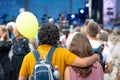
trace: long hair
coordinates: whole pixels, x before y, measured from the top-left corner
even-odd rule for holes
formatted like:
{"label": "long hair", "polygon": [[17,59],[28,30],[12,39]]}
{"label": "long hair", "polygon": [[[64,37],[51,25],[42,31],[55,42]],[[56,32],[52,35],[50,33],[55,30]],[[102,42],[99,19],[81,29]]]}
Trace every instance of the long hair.
{"label": "long hair", "polygon": [[16,39],[19,38],[26,38],[18,31],[17,27],[14,27],[13,30],[14,36]]}
{"label": "long hair", "polygon": [[[78,56],[82,58],[86,57],[91,56],[93,55],[93,51],[88,39],[87,38],[86,36],[82,35],[83,34],[76,32],[78,33],[74,32],[76,33],[71,34],[74,35],[72,39],[71,37],[72,40],[70,46],[69,45],[69,50]],[[90,66],[82,68],[83,67],[73,67],[73,68],[76,72],[80,74],[80,76],[85,77],[89,75],[92,71],[92,65],[90,65]]]}
{"label": "long hair", "polygon": [[9,35],[8,31],[5,26],[6,25],[0,25],[0,29],[5,33],[6,33],[5,38],[4,36],[5,40],[9,40]]}
{"label": "long hair", "polygon": [[52,46],[56,46],[57,48],[57,44],[59,40],[59,30],[57,26],[54,24],[46,23],[42,25],[38,31],[38,33],[39,45],[44,44],[48,44]]}

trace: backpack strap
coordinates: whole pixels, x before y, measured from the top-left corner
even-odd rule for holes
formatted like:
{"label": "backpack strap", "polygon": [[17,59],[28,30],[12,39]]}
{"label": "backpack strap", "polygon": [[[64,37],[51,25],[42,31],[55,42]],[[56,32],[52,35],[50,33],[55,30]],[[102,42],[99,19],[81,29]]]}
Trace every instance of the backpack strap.
{"label": "backpack strap", "polygon": [[49,52],[47,58],[50,62],[52,57],[52,56],[56,48],[54,47],[52,47]]}
{"label": "backpack strap", "polygon": [[[49,52],[47,58],[50,62],[52,57],[54,51],[55,51],[56,48],[54,47],[52,47]],[[36,61],[38,61],[40,57],[38,50],[34,50],[33,53],[36,59]]]}
{"label": "backpack strap", "polygon": [[35,57],[36,61],[39,61],[40,55],[39,56],[38,50],[34,50],[33,53]]}

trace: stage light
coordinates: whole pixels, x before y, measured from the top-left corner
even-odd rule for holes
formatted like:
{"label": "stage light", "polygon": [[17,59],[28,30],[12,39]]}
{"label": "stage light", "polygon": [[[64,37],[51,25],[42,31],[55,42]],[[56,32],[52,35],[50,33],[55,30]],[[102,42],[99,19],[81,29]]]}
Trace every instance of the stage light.
{"label": "stage light", "polygon": [[67,20],[69,20],[69,24],[71,24],[75,21],[78,21],[79,15],[75,13],[71,13],[73,14],[67,14]]}
{"label": "stage light", "polygon": [[73,14],[72,13],[71,18],[75,18],[75,14]]}
{"label": "stage light", "polygon": [[89,7],[89,4],[87,3],[84,5],[87,7]]}
{"label": "stage light", "polygon": [[80,13],[84,13],[84,10],[82,9],[81,8]]}

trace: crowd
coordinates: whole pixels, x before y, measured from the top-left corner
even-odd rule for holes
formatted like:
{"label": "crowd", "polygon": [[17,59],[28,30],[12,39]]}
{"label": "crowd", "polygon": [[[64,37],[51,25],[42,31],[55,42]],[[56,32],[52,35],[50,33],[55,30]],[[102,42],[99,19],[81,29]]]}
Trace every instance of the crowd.
{"label": "crowd", "polygon": [[[60,80],[112,80],[119,80],[120,78],[120,51],[119,53],[120,47],[120,30],[115,29],[110,31],[109,32],[102,27],[102,25],[94,21],[89,21],[85,22],[82,26],[77,26],[71,27],[74,29],[69,29],[63,28],[64,23],[65,21],[67,22],[65,18],[62,16],[59,23],[54,23],[54,19],[50,18],[49,22],[43,24],[39,27],[37,35],[34,39],[28,39],[25,37],[17,30],[16,25],[14,21],[10,21],[8,24],[4,25],[0,25],[0,80],[25,80],[29,79],[32,75],[33,69],[36,62],[32,52],[33,51],[37,49],[40,54],[44,51],[46,55],[51,48],[52,46],[56,47],[56,49],[53,54],[51,62],[54,66],[57,65],[60,72]],[[100,56],[94,52],[98,47],[103,44],[104,45],[103,52],[102,50],[103,59],[103,63],[101,66],[100,61]],[[62,28],[61,26],[62,23]]]}

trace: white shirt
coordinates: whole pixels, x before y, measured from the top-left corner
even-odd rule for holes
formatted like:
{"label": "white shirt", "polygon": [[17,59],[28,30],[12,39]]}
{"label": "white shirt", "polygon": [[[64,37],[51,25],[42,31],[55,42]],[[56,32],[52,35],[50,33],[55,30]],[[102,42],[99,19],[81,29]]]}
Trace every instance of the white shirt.
{"label": "white shirt", "polygon": [[[112,59],[112,58],[109,48],[106,46],[105,45],[102,53],[103,57],[103,61],[105,61],[107,63],[113,60]],[[99,41],[93,40],[89,40],[91,45],[93,49],[97,49],[101,44]]]}

